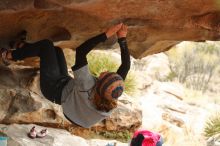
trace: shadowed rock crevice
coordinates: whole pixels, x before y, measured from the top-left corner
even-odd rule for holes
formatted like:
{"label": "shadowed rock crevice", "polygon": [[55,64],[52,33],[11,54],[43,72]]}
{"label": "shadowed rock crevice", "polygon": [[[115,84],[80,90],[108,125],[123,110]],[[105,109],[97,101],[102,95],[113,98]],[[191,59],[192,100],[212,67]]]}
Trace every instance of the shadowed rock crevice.
{"label": "shadowed rock crevice", "polygon": [[220,31],[220,11],[214,11],[212,12],[208,12],[200,15],[194,16],[192,18],[192,22],[196,24],[195,25],[208,30]]}
{"label": "shadowed rock crevice", "polygon": [[5,87],[7,86],[13,88],[15,88],[17,86],[18,82],[16,77],[14,77],[13,72],[8,68],[4,66],[0,66],[0,77],[1,77],[0,79],[1,87]]}
{"label": "shadowed rock crevice", "polygon": [[64,3],[81,3],[90,1],[92,0],[58,0]]}
{"label": "shadowed rock crevice", "polygon": [[59,5],[47,0],[34,0],[34,8],[39,9],[45,9],[58,8],[59,6]]}
{"label": "shadowed rock crevice", "polygon": [[56,119],[56,115],[55,111],[50,109],[45,109],[47,110],[43,111],[43,118],[55,120]]}
{"label": "shadowed rock crevice", "polygon": [[71,33],[65,28],[57,26],[54,27],[50,29],[52,30],[51,33],[51,34],[49,38],[54,41],[55,41],[70,40],[71,38]]}
{"label": "shadowed rock crevice", "polygon": [[31,5],[32,5],[33,0],[4,0],[0,2],[0,10],[17,10],[26,8],[30,6]]}
{"label": "shadowed rock crevice", "polygon": [[0,77],[1,75],[0,82],[0,87],[7,86],[12,88],[21,87],[26,87],[32,80],[35,75],[36,77],[37,71],[40,69],[36,68],[32,68],[16,69],[12,70],[9,68],[5,66],[0,66]]}
{"label": "shadowed rock crevice", "polygon": [[70,5],[72,3],[81,3],[89,1],[90,0],[34,0],[34,8],[39,9],[46,9],[57,8]]}
{"label": "shadowed rock crevice", "polygon": [[129,26],[138,26],[136,27],[141,26],[147,26],[145,25],[150,26],[153,24],[156,24],[156,21],[151,19],[136,18],[126,18],[120,21],[122,22]]}

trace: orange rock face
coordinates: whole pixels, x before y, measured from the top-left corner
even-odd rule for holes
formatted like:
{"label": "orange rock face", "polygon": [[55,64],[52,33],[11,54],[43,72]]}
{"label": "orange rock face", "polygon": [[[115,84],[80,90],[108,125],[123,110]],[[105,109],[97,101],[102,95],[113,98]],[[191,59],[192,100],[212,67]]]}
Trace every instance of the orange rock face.
{"label": "orange rock face", "polygon": [[130,53],[136,58],[140,58],[147,55],[163,51],[168,49],[172,46],[181,41],[188,40],[194,41],[213,40],[218,40],[220,36],[219,34],[220,6],[218,0],[180,0],[182,1],[172,0],[167,1],[165,0],[5,0],[0,2],[0,32],[1,44],[5,43],[13,37],[18,32],[25,29],[28,33],[28,41],[35,41],[46,38],[56,41],[60,41],[69,40],[60,44],[65,44],[69,47],[74,48],[88,38],[103,31],[107,27],[118,22],[123,22],[128,25],[129,29],[128,38]]}

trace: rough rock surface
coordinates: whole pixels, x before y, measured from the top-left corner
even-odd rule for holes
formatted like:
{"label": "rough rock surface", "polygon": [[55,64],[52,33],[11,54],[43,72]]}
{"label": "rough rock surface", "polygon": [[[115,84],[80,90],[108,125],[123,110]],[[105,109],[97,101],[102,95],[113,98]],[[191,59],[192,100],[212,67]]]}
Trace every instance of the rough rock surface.
{"label": "rough rock surface", "polygon": [[[173,145],[178,145],[183,144],[187,145],[192,146],[199,142],[204,144],[204,140],[201,139],[205,123],[209,115],[209,111],[198,105],[191,105],[181,100],[172,94],[162,90],[160,92],[156,92],[153,88],[152,90],[143,96],[140,100],[142,104],[143,114],[143,121],[142,128],[160,132],[162,136],[166,139],[166,144]],[[161,86],[158,83],[157,86]],[[213,107],[218,105],[212,105]],[[158,91],[159,88],[155,90]]]}
{"label": "rough rock surface", "polygon": [[45,129],[46,127],[39,126],[31,124],[32,125],[17,125],[19,124],[6,125],[0,124],[0,136],[8,136],[8,141],[7,139],[8,146],[104,146],[108,144],[112,144],[116,143],[117,145],[118,146],[127,146],[127,144],[126,144],[112,140],[88,140],[88,141],[80,137],[72,135],[68,132],[64,130],[57,129],[51,128],[47,128],[48,130],[48,134],[46,137],[42,138],[38,138],[32,139],[27,136],[27,134],[31,128],[31,127],[35,126],[37,131],[40,131],[41,129]]}
{"label": "rough rock surface", "polygon": [[[219,143],[219,135],[214,136],[207,141],[206,137],[204,137],[204,130],[207,121],[211,115],[216,113],[220,109],[219,102],[210,101],[210,97],[215,98],[211,96],[205,97],[204,96],[200,97],[189,93],[190,91],[185,89],[184,85],[174,81],[172,82],[168,82],[164,80],[159,81],[155,79],[155,75],[157,77],[157,69],[161,74],[159,75],[159,79],[165,79],[170,72],[169,67],[170,65],[168,59],[165,54],[159,53],[142,58],[142,60],[135,62],[134,65],[135,71],[139,70],[138,71],[139,84],[141,84],[139,90],[141,93],[136,97],[132,97],[141,104],[142,112],[143,116],[142,121],[142,125],[139,129],[146,129],[160,133],[165,140],[163,146],[185,145],[188,146],[205,146],[207,142],[207,146],[217,146]],[[152,79],[150,80],[145,78],[147,77]],[[218,95],[216,99],[218,99]]]}
{"label": "rough rock surface", "polygon": [[[104,28],[115,23],[120,22],[126,23],[129,27],[128,41],[131,54],[136,58],[140,58],[150,54],[163,51],[181,41],[186,40],[198,41],[209,40],[219,40],[220,5],[218,0],[183,0],[179,1],[175,0],[168,0],[170,1],[160,0],[149,1],[143,0],[80,0],[5,0],[0,2],[0,16],[1,20],[0,27],[0,37],[2,42],[6,42],[12,38],[18,32],[25,29],[28,33],[28,40],[31,41],[47,38],[51,39],[55,41],[68,40],[69,41],[58,44],[64,47],[70,47],[74,48],[85,39],[103,31]],[[111,45],[114,39],[104,45]]]}
{"label": "rough rock surface", "polygon": [[[187,102],[183,86],[174,82],[164,82],[156,81],[153,79],[158,70],[164,73],[159,76],[162,77],[170,73],[167,69],[169,65],[166,60],[167,58],[160,54],[149,56],[144,59],[146,64],[141,65],[143,63],[134,63],[132,68],[139,72],[138,76],[142,82],[138,83],[141,88],[139,88],[141,92],[139,96],[130,98],[125,96],[120,100],[120,106],[110,118],[98,124],[90,130],[77,127],[68,127],[69,131],[73,132],[73,134],[88,137],[90,131],[94,131],[117,130],[128,128],[132,129],[140,124],[140,119],[141,115],[139,109],[140,107],[142,111],[142,129],[146,129],[160,133],[165,140],[164,146],[183,145],[190,146],[219,145],[219,134],[206,141],[203,135],[205,123],[211,114],[220,110],[219,102],[218,102],[213,99],[213,103],[206,99],[200,98]],[[37,84],[38,76],[36,76],[36,69],[32,68],[25,68],[20,65],[16,67],[15,65],[8,68],[0,67],[0,109],[3,108],[0,113],[0,118],[6,119],[2,121],[8,121],[21,123],[28,121],[39,120],[42,125],[49,126],[47,125],[65,128],[65,119],[63,122],[62,112],[57,110],[60,109],[39,95],[39,88]],[[92,140],[87,143],[102,146],[109,143],[106,141]],[[135,107],[136,101],[139,106],[137,110]],[[148,69],[149,66],[152,69]],[[67,126],[70,123],[66,123]],[[109,142],[114,143],[113,141]]]}
{"label": "rough rock surface", "polygon": [[[78,135],[83,134],[80,130],[90,131],[88,129],[84,129],[72,124],[66,120],[62,113],[62,107],[49,101],[42,95],[39,89],[39,76],[36,68],[27,68],[20,66],[11,65],[10,67],[0,66],[0,106],[0,123],[10,124],[15,123],[33,123],[42,125],[55,127],[66,128],[75,127],[75,129],[70,131]],[[128,102],[119,102],[118,109],[115,110],[111,116],[111,117],[95,125],[92,129],[99,130],[124,130],[124,129],[132,131],[141,125],[142,114],[139,108],[130,102],[125,98],[124,100]]]}
{"label": "rough rock surface", "polygon": [[211,137],[207,140],[207,146],[220,146],[220,134],[219,133]]}

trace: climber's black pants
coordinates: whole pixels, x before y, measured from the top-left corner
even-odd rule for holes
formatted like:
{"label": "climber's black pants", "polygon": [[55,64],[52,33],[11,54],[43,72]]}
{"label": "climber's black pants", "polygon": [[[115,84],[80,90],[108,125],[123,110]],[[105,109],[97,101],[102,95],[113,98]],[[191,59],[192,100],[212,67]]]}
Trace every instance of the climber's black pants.
{"label": "climber's black pants", "polygon": [[21,60],[28,57],[36,57],[36,56],[40,57],[40,84],[41,90],[44,96],[48,99],[53,102],[55,101],[58,104],[62,103],[61,102],[61,98],[62,90],[66,83],[70,80],[70,76],[68,74],[67,66],[65,58],[62,49],[58,47],[55,47],[51,41],[49,40],[42,40],[35,43],[29,44],[31,43],[27,43],[21,48],[16,49],[12,52],[12,56],[13,60]]}

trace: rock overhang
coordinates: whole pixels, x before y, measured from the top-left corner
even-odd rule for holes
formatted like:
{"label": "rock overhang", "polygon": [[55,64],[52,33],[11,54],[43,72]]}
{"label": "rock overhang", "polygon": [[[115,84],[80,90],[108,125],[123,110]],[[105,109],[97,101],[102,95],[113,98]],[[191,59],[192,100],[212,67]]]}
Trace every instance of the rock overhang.
{"label": "rock overhang", "polygon": [[[58,45],[71,48],[75,48],[81,43],[90,37],[104,31],[106,27],[119,22],[123,22],[128,25],[129,31],[127,39],[131,55],[136,58],[141,58],[145,56],[167,50],[172,46],[182,41],[190,41],[219,40],[220,5],[218,0],[211,0],[207,1],[201,0],[184,0],[180,1],[172,0],[168,1],[162,0],[149,1],[143,0],[88,0],[9,0],[5,1],[0,1],[0,16],[1,20],[0,27],[0,36],[2,43],[6,42],[16,35],[20,31],[25,29],[28,33],[28,41],[35,41],[46,38],[55,41],[62,41]],[[101,46],[105,47],[112,43],[106,43]]]}

